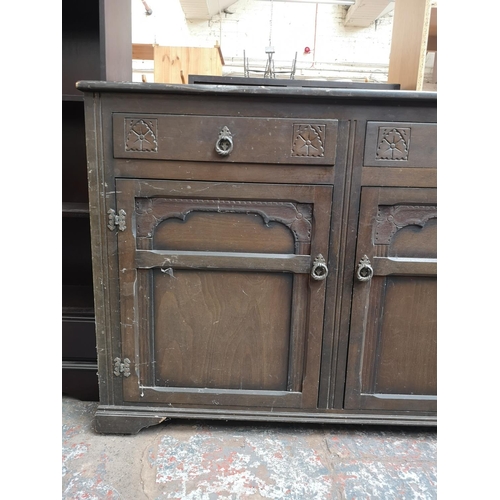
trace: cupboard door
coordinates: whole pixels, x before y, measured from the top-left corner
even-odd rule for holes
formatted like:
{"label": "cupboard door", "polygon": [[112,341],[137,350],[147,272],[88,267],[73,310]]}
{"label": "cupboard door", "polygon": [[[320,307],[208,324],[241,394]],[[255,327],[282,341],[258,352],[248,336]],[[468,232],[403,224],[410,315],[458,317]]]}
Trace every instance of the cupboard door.
{"label": "cupboard door", "polygon": [[436,309],[437,267],[437,206],[435,189],[378,188],[367,187],[362,189],[352,308],[345,403],[346,409],[435,411],[437,403]]}
{"label": "cupboard door", "polygon": [[163,404],[251,407],[316,407],[325,289],[325,281],[313,279],[311,273],[313,266],[321,279],[325,264],[315,265],[317,255],[327,255],[332,193],[332,188],[323,186],[301,186],[119,179],[116,184],[118,210],[125,210],[123,227],[118,232],[122,359],[128,358],[127,376],[122,378],[124,401]]}

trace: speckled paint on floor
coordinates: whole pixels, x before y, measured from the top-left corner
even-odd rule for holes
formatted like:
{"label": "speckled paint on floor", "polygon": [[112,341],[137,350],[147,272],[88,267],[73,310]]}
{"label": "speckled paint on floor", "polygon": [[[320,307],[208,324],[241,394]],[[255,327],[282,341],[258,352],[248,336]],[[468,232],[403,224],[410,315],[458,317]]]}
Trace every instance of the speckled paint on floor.
{"label": "speckled paint on floor", "polygon": [[133,436],[101,435],[93,431],[93,416],[97,403],[79,401],[62,397],[62,498],[76,500],[158,500],[162,499],[213,500],[284,499],[292,500],[437,499],[437,437],[435,428],[414,428],[325,425],[269,424],[174,420],[145,429]]}

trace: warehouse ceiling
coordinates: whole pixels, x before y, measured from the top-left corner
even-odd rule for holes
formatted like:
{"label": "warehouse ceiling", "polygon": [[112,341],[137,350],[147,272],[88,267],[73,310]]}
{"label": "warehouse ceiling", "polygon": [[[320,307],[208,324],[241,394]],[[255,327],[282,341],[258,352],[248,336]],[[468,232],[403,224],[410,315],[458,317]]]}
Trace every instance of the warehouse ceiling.
{"label": "warehouse ceiling", "polygon": [[345,26],[362,27],[366,27],[368,26],[377,19],[394,9],[394,0],[356,0],[355,4],[351,6],[347,12],[344,24]]}
{"label": "warehouse ceiling", "polygon": [[[266,1],[287,1],[297,3],[314,3],[337,4],[348,6],[345,22],[345,26],[357,26],[361,27],[368,26],[379,17],[380,17],[394,8],[394,0],[263,0]],[[179,0],[187,20],[203,20],[210,19],[234,4],[238,0]]]}
{"label": "warehouse ceiling", "polygon": [[185,15],[186,19],[192,20],[197,19],[201,20],[206,19],[211,19],[214,15],[218,14],[238,0],[180,0],[180,3]]}

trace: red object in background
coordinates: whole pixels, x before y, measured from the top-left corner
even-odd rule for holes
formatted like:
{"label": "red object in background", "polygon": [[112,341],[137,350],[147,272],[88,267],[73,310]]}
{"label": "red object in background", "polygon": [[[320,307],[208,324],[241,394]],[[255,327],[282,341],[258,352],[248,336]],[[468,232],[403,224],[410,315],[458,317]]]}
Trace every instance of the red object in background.
{"label": "red object in background", "polygon": [[304,53],[307,54],[308,54],[312,51],[311,50],[310,48],[306,46],[304,49]]}

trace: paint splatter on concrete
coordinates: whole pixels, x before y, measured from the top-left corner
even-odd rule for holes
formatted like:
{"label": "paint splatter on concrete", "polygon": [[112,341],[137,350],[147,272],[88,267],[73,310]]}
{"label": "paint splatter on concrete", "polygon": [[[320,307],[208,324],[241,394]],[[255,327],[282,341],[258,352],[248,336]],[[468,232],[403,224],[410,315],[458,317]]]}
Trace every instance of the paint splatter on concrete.
{"label": "paint splatter on concrete", "polygon": [[347,500],[381,498],[388,500],[413,499],[418,500],[431,500],[437,497],[437,444],[435,432],[423,431],[385,430],[374,429],[364,431],[356,429],[353,430],[341,430],[324,438],[331,454],[333,467],[333,475],[336,485]]}
{"label": "paint splatter on concrete", "polygon": [[62,415],[70,423],[63,423],[62,430],[62,462],[63,498],[74,500],[124,500],[112,486],[106,482],[106,464],[109,458],[105,452],[101,451],[97,461],[91,452],[92,445],[77,440],[90,432],[89,419],[85,419],[86,409],[82,412],[75,411],[75,407],[82,407],[82,403],[78,401],[73,410],[66,405],[63,409],[68,411]]}
{"label": "paint splatter on concrete", "polygon": [[67,474],[68,470],[67,462],[80,458],[86,454],[88,450],[87,444],[81,443],[76,443],[78,444],[73,444],[69,446],[63,446],[62,451],[62,472],[63,478]]}
{"label": "paint splatter on concrete", "polygon": [[344,492],[345,498],[349,500],[368,499],[401,500],[401,499],[430,500],[437,498],[437,481],[435,468],[430,470],[426,467],[395,462],[364,462],[355,461],[337,464],[334,468],[334,475],[338,487]]}
{"label": "paint splatter on concrete", "polygon": [[165,498],[180,498],[188,500],[239,499],[259,498],[301,500],[305,499],[332,500],[332,480],[329,470],[322,462],[317,452],[311,448],[303,436],[278,434],[274,432],[247,428],[243,434],[237,433],[224,436],[216,433],[205,433],[192,436],[186,441],[181,441],[170,436],[164,436],[158,446],[158,453],[155,460],[157,483],[169,483],[169,492]]}
{"label": "paint splatter on concrete", "polygon": [[82,466],[79,472],[69,474],[66,478],[63,469],[63,486],[63,498],[78,500],[123,500],[123,498],[107,480],[107,472],[106,465],[109,458],[106,453],[101,452],[99,459],[96,464],[93,459],[88,456],[89,447],[85,446],[83,452],[79,455],[73,455],[67,460],[82,459]]}
{"label": "paint splatter on concrete", "polygon": [[62,484],[63,500],[249,500],[264,499],[305,500],[434,500],[437,496],[437,430],[366,426],[225,422],[180,420],[144,429],[136,435],[128,436],[97,434],[93,429],[93,416],[96,404],[63,399],[63,479]]}
{"label": "paint splatter on concrete", "polygon": [[431,457],[437,457],[437,443],[435,431],[410,430],[387,430],[378,428],[362,430],[356,428],[339,430],[334,433],[328,434],[325,438],[330,451],[335,455],[346,458],[356,458],[360,459],[370,457],[416,460],[423,459],[427,460]]}

